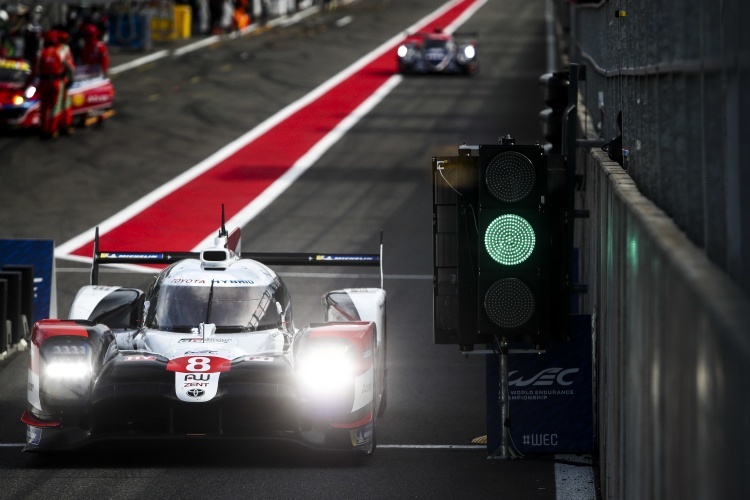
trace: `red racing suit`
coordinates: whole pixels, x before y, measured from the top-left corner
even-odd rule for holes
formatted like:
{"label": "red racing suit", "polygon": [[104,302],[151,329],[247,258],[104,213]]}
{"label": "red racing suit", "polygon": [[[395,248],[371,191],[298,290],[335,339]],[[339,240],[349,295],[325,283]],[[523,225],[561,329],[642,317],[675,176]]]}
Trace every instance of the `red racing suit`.
{"label": "red racing suit", "polygon": [[82,49],[80,61],[85,65],[100,65],[103,73],[106,74],[109,66],[109,57],[108,50],[105,43],[95,38],[93,39],[87,39],[85,44]]}
{"label": "red racing suit", "polygon": [[59,51],[59,47],[54,45],[44,47],[39,56],[38,63],[38,68],[42,133],[51,137],[57,133],[63,111],[64,101],[64,87],[65,67]]}

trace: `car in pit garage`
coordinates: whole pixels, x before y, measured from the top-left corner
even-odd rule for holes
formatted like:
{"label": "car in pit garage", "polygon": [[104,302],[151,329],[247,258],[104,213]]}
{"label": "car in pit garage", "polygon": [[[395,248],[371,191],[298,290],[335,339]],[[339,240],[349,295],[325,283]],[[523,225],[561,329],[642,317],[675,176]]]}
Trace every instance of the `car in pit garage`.
{"label": "car in pit garage", "polygon": [[[40,101],[37,81],[31,81],[32,68],[27,60],[18,59],[0,58],[0,127],[15,129],[40,127]],[[114,87],[110,79],[103,74],[99,66],[81,65],[76,68],[72,85],[69,89],[74,125],[88,125],[101,122],[114,114]]]}
{"label": "car in pit garage", "polygon": [[[386,295],[382,287],[330,290],[322,294],[323,322],[295,328],[290,293],[279,275],[266,264],[303,265],[379,265],[379,254],[240,254],[238,229],[228,235],[223,227],[212,248],[179,254],[100,251],[97,229],[91,284],[80,289],[71,306],[69,319],[39,320],[32,330],[28,376],[28,406],[21,420],[27,425],[26,452],[72,450],[95,443],[121,439],[277,440],[296,443],[310,449],[339,451],[368,456],[376,449],[376,422],[386,407]],[[97,284],[100,264],[170,264],[160,271],[147,291]]]}
{"label": "car in pit garage", "polygon": [[435,73],[466,74],[471,75],[476,73],[479,69],[478,50],[478,41],[470,35],[451,34],[438,29],[432,32],[422,32],[410,35],[397,47],[397,56],[398,70],[400,74],[428,74]]}

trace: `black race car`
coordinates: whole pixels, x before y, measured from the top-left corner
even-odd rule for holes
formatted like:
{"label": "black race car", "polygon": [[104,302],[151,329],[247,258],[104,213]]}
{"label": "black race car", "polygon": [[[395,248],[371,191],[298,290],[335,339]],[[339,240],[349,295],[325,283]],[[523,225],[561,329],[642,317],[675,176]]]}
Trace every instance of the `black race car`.
{"label": "black race car", "polygon": [[479,70],[478,51],[478,43],[475,39],[465,35],[452,35],[441,30],[428,33],[418,33],[408,36],[404,42],[398,47],[397,52],[398,69],[400,74],[422,74],[437,73],[474,74]]}

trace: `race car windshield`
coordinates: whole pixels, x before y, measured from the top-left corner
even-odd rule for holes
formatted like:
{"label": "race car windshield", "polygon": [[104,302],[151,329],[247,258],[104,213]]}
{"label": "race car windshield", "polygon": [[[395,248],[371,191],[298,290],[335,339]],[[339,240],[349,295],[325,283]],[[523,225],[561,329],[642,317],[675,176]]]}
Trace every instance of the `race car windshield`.
{"label": "race car windshield", "polygon": [[[203,322],[216,324],[216,333],[235,333],[280,328],[282,319],[274,298],[275,287],[229,286],[216,285],[216,281],[212,290],[210,286],[172,286],[163,284],[158,291],[155,305],[153,297],[150,305],[155,314],[149,314],[147,327],[165,331],[188,332]],[[211,311],[207,316],[210,295]]]}

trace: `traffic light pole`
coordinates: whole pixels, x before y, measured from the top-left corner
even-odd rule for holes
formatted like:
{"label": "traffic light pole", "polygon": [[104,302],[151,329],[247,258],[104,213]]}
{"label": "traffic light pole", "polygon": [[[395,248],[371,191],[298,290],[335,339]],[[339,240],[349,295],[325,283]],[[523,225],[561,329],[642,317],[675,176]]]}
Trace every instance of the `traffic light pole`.
{"label": "traffic light pole", "polygon": [[500,341],[499,368],[499,402],[502,427],[500,447],[487,458],[505,460],[519,458],[511,446],[510,432],[509,397],[508,370],[508,359],[509,353],[508,342],[504,341]]}

